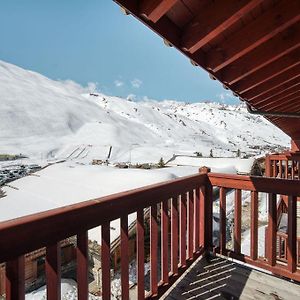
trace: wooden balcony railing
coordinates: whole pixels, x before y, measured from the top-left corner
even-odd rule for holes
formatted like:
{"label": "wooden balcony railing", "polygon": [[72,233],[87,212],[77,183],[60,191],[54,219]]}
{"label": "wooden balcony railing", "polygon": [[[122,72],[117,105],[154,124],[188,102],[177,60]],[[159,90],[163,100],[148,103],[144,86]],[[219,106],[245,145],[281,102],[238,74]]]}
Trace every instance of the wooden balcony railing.
{"label": "wooden balcony railing", "polygon": [[[297,237],[296,232],[297,226],[296,205],[297,199],[300,195],[299,180],[278,179],[262,177],[254,177],[208,173],[209,179],[212,185],[220,188],[220,214],[219,245],[212,244],[212,250],[216,253],[231,257],[260,268],[270,271],[275,274],[300,281],[300,274],[297,268],[297,253],[296,249]],[[288,219],[287,250],[286,254],[287,264],[282,264],[277,258],[277,195],[288,195]],[[251,195],[250,214],[250,254],[241,253],[241,191],[250,191]],[[258,193],[268,193],[268,227],[265,248],[262,252],[267,253],[266,257],[258,256],[258,222],[259,218],[258,203]],[[225,189],[235,189],[234,229],[234,248],[229,250],[226,246],[227,242],[226,237],[226,194]]]}
{"label": "wooden balcony railing", "polygon": [[[129,299],[129,285],[128,226],[128,214],[137,213],[136,229],[137,299],[150,298],[154,299],[162,295],[195,259],[201,255],[205,255],[210,251],[226,255],[285,277],[300,281],[300,277],[296,264],[296,197],[300,195],[299,182],[291,180],[208,173],[208,169],[203,168],[200,174],[105,197],[5,222],[0,223],[0,263],[6,262],[6,299],[24,299],[25,292],[24,275],[24,254],[46,246],[47,299],[60,299],[60,241],[72,236],[77,235],[77,271],[78,299],[88,299],[88,230],[101,225],[101,245],[102,299],[111,299],[110,266],[110,224],[112,220],[120,219],[121,237],[121,287],[122,299]],[[276,260],[276,194],[288,195],[287,264]],[[269,193],[268,206],[269,213],[267,245],[267,258],[258,257],[258,196],[260,192]],[[250,256],[241,252],[241,195],[242,191],[251,191],[251,239]],[[235,189],[234,230],[234,245],[232,249],[227,247],[226,223],[226,189]],[[144,274],[145,252],[145,243],[144,210],[150,208],[150,292],[145,297],[145,279]],[[213,187],[218,187],[220,194],[220,225],[218,246],[213,238]],[[159,258],[158,251],[161,247]]]}
{"label": "wooden balcony railing", "polygon": [[288,153],[275,154],[271,154],[266,156],[266,176],[271,177],[277,178],[292,179],[300,179],[300,153],[286,152]]}

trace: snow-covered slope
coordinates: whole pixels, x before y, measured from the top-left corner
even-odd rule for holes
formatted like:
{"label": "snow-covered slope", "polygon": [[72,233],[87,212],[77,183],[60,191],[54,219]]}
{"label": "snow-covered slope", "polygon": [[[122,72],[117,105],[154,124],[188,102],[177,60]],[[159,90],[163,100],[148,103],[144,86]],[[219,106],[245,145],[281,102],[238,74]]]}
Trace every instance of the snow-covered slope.
{"label": "snow-covered slope", "polygon": [[71,81],[64,82],[51,80],[35,72],[27,71],[13,65],[0,61],[0,153],[18,154],[22,153],[31,157],[44,157],[50,159],[84,159],[90,161],[94,158],[102,159],[107,156],[109,146],[113,147],[111,161],[116,162],[124,161],[139,162],[157,162],[160,156],[167,160],[174,154],[184,154],[191,155],[195,152],[201,152],[204,156],[213,151],[214,156],[234,156],[237,150],[258,154],[276,147],[289,145],[289,138],[276,128],[261,117],[249,115],[242,106],[228,106],[223,104],[209,103],[199,103],[189,104],[172,101],[155,102],[157,101],[133,102],[116,97],[111,97],[100,94],[90,95],[88,91]]}

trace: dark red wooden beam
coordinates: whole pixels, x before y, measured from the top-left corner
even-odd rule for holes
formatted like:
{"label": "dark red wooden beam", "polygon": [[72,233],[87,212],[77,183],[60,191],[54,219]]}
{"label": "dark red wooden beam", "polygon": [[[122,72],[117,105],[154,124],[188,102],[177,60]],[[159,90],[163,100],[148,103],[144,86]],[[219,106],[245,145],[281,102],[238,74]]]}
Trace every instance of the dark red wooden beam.
{"label": "dark red wooden beam", "polygon": [[294,67],[300,64],[300,54],[299,47],[291,52],[282,57],[268,65],[251,74],[240,81],[230,86],[233,90],[239,93],[243,93],[275,77],[280,74],[285,72]]}
{"label": "dark red wooden beam", "polygon": [[155,23],[165,15],[172,7],[177,1],[178,0],[151,0],[153,1],[146,0],[142,0],[144,1],[140,1],[140,7],[139,11],[140,15],[144,16],[145,17],[151,21]]}
{"label": "dark red wooden beam", "polygon": [[206,61],[207,67],[214,72],[218,71],[257,47],[285,29],[300,20],[300,1],[296,0],[291,0],[288,4],[284,1],[279,2],[276,6],[272,7],[263,14],[257,17],[254,21],[249,23],[240,30],[233,34],[220,45],[218,45],[208,53]]}
{"label": "dark red wooden beam", "polygon": [[290,105],[294,105],[295,106],[300,103],[299,98],[300,100],[300,90],[298,94],[299,95],[297,95],[293,97],[287,98],[283,100],[279,100],[275,102],[273,102],[263,106],[260,106],[260,109],[266,110],[281,111],[281,109],[283,109],[289,107]]}
{"label": "dark red wooden beam", "polygon": [[286,30],[277,35],[265,43],[261,45],[226,67],[220,71],[216,73],[216,76],[226,83],[231,85],[235,83],[249,75],[254,72],[264,67],[297,48],[300,46],[300,22],[290,27]]}
{"label": "dark red wooden beam", "polygon": [[190,53],[194,53],[202,47],[236,22],[239,21],[242,15],[246,14],[258,5],[264,1],[260,0],[240,0],[242,1],[230,0],[225,1],[221,0],[214,1],[209,1],[208,5],[204,7],[200,14],[195,17],[188,25],[184,31],[182,38],[182,43],[181,45],[183,49],[189,51]]}
{"label": "dark red wooden beam", "polygon": [[288,104],[288,105],[284,103],[273,108],[266,111],[281,112],[292,112],[294,113],[299,111],[300,107],[300,101],[297,102],[291,103]]}
{"label": "dark red wooden beam", "polygon": [[273,100],[277,100],[283,98],[291,96],[298,92],[300,83],[299,78],[296,78],[292,80],[262,95],[253,100],[249,101],[254,104],[259,104],[268,103]]}
{"label": "dark red wooden beam", "polygon": [[268,109],[277,108],[275,107],[279,104],[280,105],[288,103],[293,101],[294,103],[296,98],[297,100],[299,97],[300,87],[299,85],[297,90],[290,93],[285,94],[284,92],[282,96],[278,96],[278,98],[274,97],[267,100],[266,101],[259,104],[259,108],[262,109]]}
{"label": "dark red wooden beam", "polygon": [[280,87],[296,78],[299,80],[300,76],[300,64],[293,68],[288,71],[281,74],[280,74],[272,79],[244,93],[240,94],[240,95],[243,99],[252,100],[257,98],[262,95],[266,94],[269,91],[273,90],[277,87]]}
{"label": "dark red wooden beam", "polygon": [[[259,101],[258,99],[250,100],[251,104],[252,103],[263,105],[269,103],[275,102],[279,99],[285,98],[287,97],[291,97],[298,91],[300,86],[300,82],[295,84],[290,85],[290,87],[287,87],[287,85],[278,92],[274,93],[274,95],[270,97],[259,97]],[[297,80],[294,81],[294,82],[295,83]]]}

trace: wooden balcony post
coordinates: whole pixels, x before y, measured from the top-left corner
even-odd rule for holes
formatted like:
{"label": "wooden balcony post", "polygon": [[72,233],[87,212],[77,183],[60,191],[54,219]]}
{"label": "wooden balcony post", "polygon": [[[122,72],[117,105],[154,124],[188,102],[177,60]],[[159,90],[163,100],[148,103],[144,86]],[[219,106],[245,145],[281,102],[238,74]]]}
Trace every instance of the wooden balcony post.
{"label": "wooden balcony post", "polygon": [[258,192],[252,190],[251,195],[251,215],[250,234],[251,238],[250,243],[250,256],[252,260],[256,260],[258,256]]}
{"label": "wooden balcony post", "polygon": [[288,241],[287,252],[288,270],[293,274],[296,270],[296,258],[297,254],[296,251],[297,227],[297,205],[296,207],[297,201],[297,197],[291,196],[289,196],[288,199]]}
{"label": "wooden balcony post", "polygon": [[24,300],[25,298],[25,269],[24,256],[20,256],[14,260],[6,263],[6,299],[9,300]]}
{"label": "wooden balcony post", "polygon": [[[204,196],[200,203],[200,209],[203,213],[200,214],[200,219],[202,219],[202,224],[205,226],[201,226],[200,230],[201,230],[202,234],[204,247],[206,251],[210,251],[212,247],[212,237],[213,231],[212,224],[213,211],[212,213],[213,197],[213,190],[212,185],[209,180],[208,178],[207,180],[204,191]],[[206,174],[210,173],[211,169],[206,167],[203,167],[198,170],[202,174]]]}
{"label": "wooden balcony post", "polygon": [[137,212],[137,265],[137,295],[138,300],[143,300],[145,297],[145,293],[144,274],[144,262],[145,258],[144,249],[144,236],[145,232],[144,225],[144,210],[140,208]]}
{"label": "wooden balcony post", "polygon": [[122,299],[127,300],[129,300],[129,254],[128,249],[129,245],[128,226],[128,218],[127,214],[126,214],[121,217],[120,223],[121,227],[121,287]]}
{"label": "wooden balcony post", "polygon": [[47,293],[47,299],[60,299],[61,297],[61,252],[60,243],[58,242],[46,248],[46,271]]}
{"label": "wooden balcony post", "polygon": [[179,216],[178,209],[178,196],[173,196],[171,202],[171,271],[173,275],[177,275],[178,273],[178,220]]}
{"label": "wooden balcony post", "polygon": [[266,155],[265,162],[265,176],[267,177],[271,177],[271,162],[270,155]]}
{"label": "wooden balcony post", "polygon": [[104,300],[108,300],[111,298],[111,294],[110,265],[110,223],[108,222],[102,225],[101,229],[102,233],[101,238],[101,261],[102,283],[102,299]]}
{"label": "wooden balcony post", "polygon": [[268,197],[268,227],[266,241],[267,241],[265,246],[267,251],[266,250],[268,262],[271,266],[275,266],[276,262],[276,241],[277,221],[277,209],[276,194],[269,194]]}
{"label": "wooden balcony post", "polygon": [[157,295],[158,291],[158,276],[157,272],[158,264],[158,230],[157,209],[157,204],[153,204],[150,208],[150,284],[151,296],[153,297]]}
{"label": "wooden balcony post", "polygon": [[220,247],[220,253],[223,255],[225,255],[226,247],[226,189],[222,187],[221,186],[219,194],[220,204],[220,221],[219,225]]}
{"label": "wooden balcony post", "polygon": [[235,197],[234,216],[234,251],[239,254],[241,251],[241,219],[242,215],[241,200],[241,191],[240,189],[236,189],[235,192]]}
{"label": "wooden balcony post", "polygon": [[88,266],[89,262],[88,251],[88,232],[86,231],[77,235],[77,246],[76,250],[77,262],[77,274],[78,294],[78,300],[87,300],[88,298]]}

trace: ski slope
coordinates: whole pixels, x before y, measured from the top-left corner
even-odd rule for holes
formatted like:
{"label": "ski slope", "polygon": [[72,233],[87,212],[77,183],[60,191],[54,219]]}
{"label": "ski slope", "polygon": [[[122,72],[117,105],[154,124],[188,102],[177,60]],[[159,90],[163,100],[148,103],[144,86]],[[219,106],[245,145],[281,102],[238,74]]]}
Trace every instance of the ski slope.
{"label": "ski slope", "polygon": [[86,162],[96,159],[103,159],[107,157],[109,146],[113,147],[112,151],[111,162],[131,162],[135,163],[156,162],[162,157],[167,161],[174,154],[193,155],[196,151],[207,157],[212,150],[214,156],[236,156],[237,148],[243,153],[256,155],[287,146],[289,142],[289,138],[277,128],[261,117],[249,115],[242,105],[237,106],[214,103],[185,103],[167,100],[160,102],[149,100],[142,102],[133,102],[122,98],[107,96],[100,93],[89,94],[89,90],[71,81],[55,81],[47,78],[35,72],[25,70],[14,65],[0,61],[0,153],[18,154],[22,153],[33,159],[56,160],[63,159],[70,160],[79,159]]}

